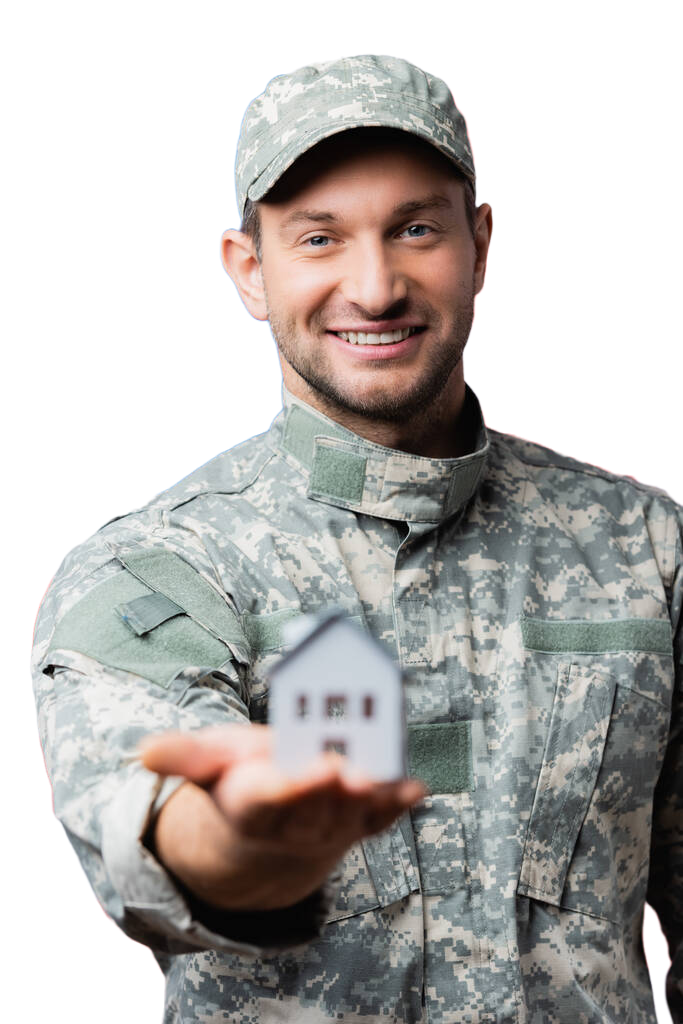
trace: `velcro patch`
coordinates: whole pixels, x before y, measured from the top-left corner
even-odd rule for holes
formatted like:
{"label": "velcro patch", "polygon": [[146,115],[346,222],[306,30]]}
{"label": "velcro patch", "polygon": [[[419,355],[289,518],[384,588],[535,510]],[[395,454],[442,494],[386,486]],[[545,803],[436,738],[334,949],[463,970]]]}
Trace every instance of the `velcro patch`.
{"label": "velcro patch", "polygon": [[579,620],[542,620],[523,616],[520,620],[523,644],[526,649],[543,653],[585,653],[640,652],[672,654],[672,632],[670,622],[665,619],[643,619],[635,618],[595,621]]}
{"label": "velcro patch", "polygon": [[409,775],[423,779],[432,795],[470,791],[474,789],[472,759],[471,722],[467,720],[454,722],[408,725],[408,757]]}
{"label": "velcro patch", "polygon": [[315,447],[315,452],[310,481],[310,493],[358,504],[362,500],[367,459],[354,452],[339,450],[318,442]]}
{"label": "velcro patch", "polygon": [[141,636],[147,633],[169,619],[181,614],[185,614],[184,609],[163,594],[157,593],[150,593],[134,599],[124,604],[118,605],[115,609],[123,621],[136,635]]}

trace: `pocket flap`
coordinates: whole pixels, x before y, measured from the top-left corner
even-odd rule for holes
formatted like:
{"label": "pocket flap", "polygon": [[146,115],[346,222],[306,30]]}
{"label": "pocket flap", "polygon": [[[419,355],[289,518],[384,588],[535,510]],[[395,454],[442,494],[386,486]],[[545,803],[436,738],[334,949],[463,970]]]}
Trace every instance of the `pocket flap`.
{"label": "pocket flap", "polygon": [[[405,818],[394,823],[389,829],[362,841],[363,849],[369,873],[373,882],[379,906],[387,906],[420,889],[420,883],[415,865],[417,861],[415,854],[411,855],[409,843],[413,846],[412,829],[409,819]],[[410,840],[407,840],[406,832],[410,832]]]}
{"label": "pocket flap", "polygon": [[562,663],[560,667],[544,754],[529,822],[517,892],[556,905],[560,903],[574,847],[591,799],[602,760],[616,687],[615,680],[608,675],[576,664]]}

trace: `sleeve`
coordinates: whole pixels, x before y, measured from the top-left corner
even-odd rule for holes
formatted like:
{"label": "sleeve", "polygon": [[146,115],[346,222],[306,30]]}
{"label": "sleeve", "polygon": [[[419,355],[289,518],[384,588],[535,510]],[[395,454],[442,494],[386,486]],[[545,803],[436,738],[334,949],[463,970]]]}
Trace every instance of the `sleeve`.
{"label": "sleeve", "polygon": [[666,753],[654,797],[653,820],[649,880],[647,899],[657,913],[668,944],[671,966],[667,976],[666,993],[673,1024],[683,1024],[683,542],[683,509],[679,508],[674,546],[675,553],[671,591],[671,618],[673,630],[674,678],[671,712],[671,721]]}
{"label": "sleeve", "polygon": [[163,867],[143,841],[153,818],[184,779],[162,778],[145,770],[134,754],[143,735],[169,729],[190,730],[249,719],[246,685],[249,647],[230,597],[221,591],[209,566],[154,539],[116,545],[96,537],[67,558],[45,597],[36,622],[33,670],[40,736],[53,793],[54,808],[106,913],[132,938],[161,953],[174,954],[212,948],[228,952],[260,952],[294,945],[318,935],[328,896],[324,889],[293,909],[249,915],[235,915],[196,902]]}

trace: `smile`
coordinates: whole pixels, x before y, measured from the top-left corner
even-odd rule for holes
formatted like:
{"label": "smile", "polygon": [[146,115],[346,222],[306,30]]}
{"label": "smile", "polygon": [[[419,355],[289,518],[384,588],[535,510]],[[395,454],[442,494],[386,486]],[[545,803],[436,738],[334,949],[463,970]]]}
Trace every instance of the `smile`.
{"label": "smile", "polygon": [[409,327],[391,331],[373,332],[335,331],[334,333],[343,340],[355,345],[384,345],[395,344],[405,340],[409,337],[418,332],[421,328],[413,327]]}

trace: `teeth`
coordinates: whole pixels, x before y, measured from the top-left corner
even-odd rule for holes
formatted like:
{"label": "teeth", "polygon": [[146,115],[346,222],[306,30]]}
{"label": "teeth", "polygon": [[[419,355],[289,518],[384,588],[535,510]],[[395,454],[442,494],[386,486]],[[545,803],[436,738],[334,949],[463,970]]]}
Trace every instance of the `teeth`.
{"label": "teeth", "polygon": [[352,344],[368,345],[389,344],[396,343],[404,340],[416,332],[416,328],[406,328],[387,332],[348,332],[342,331],[336,332],[342,339]]}

